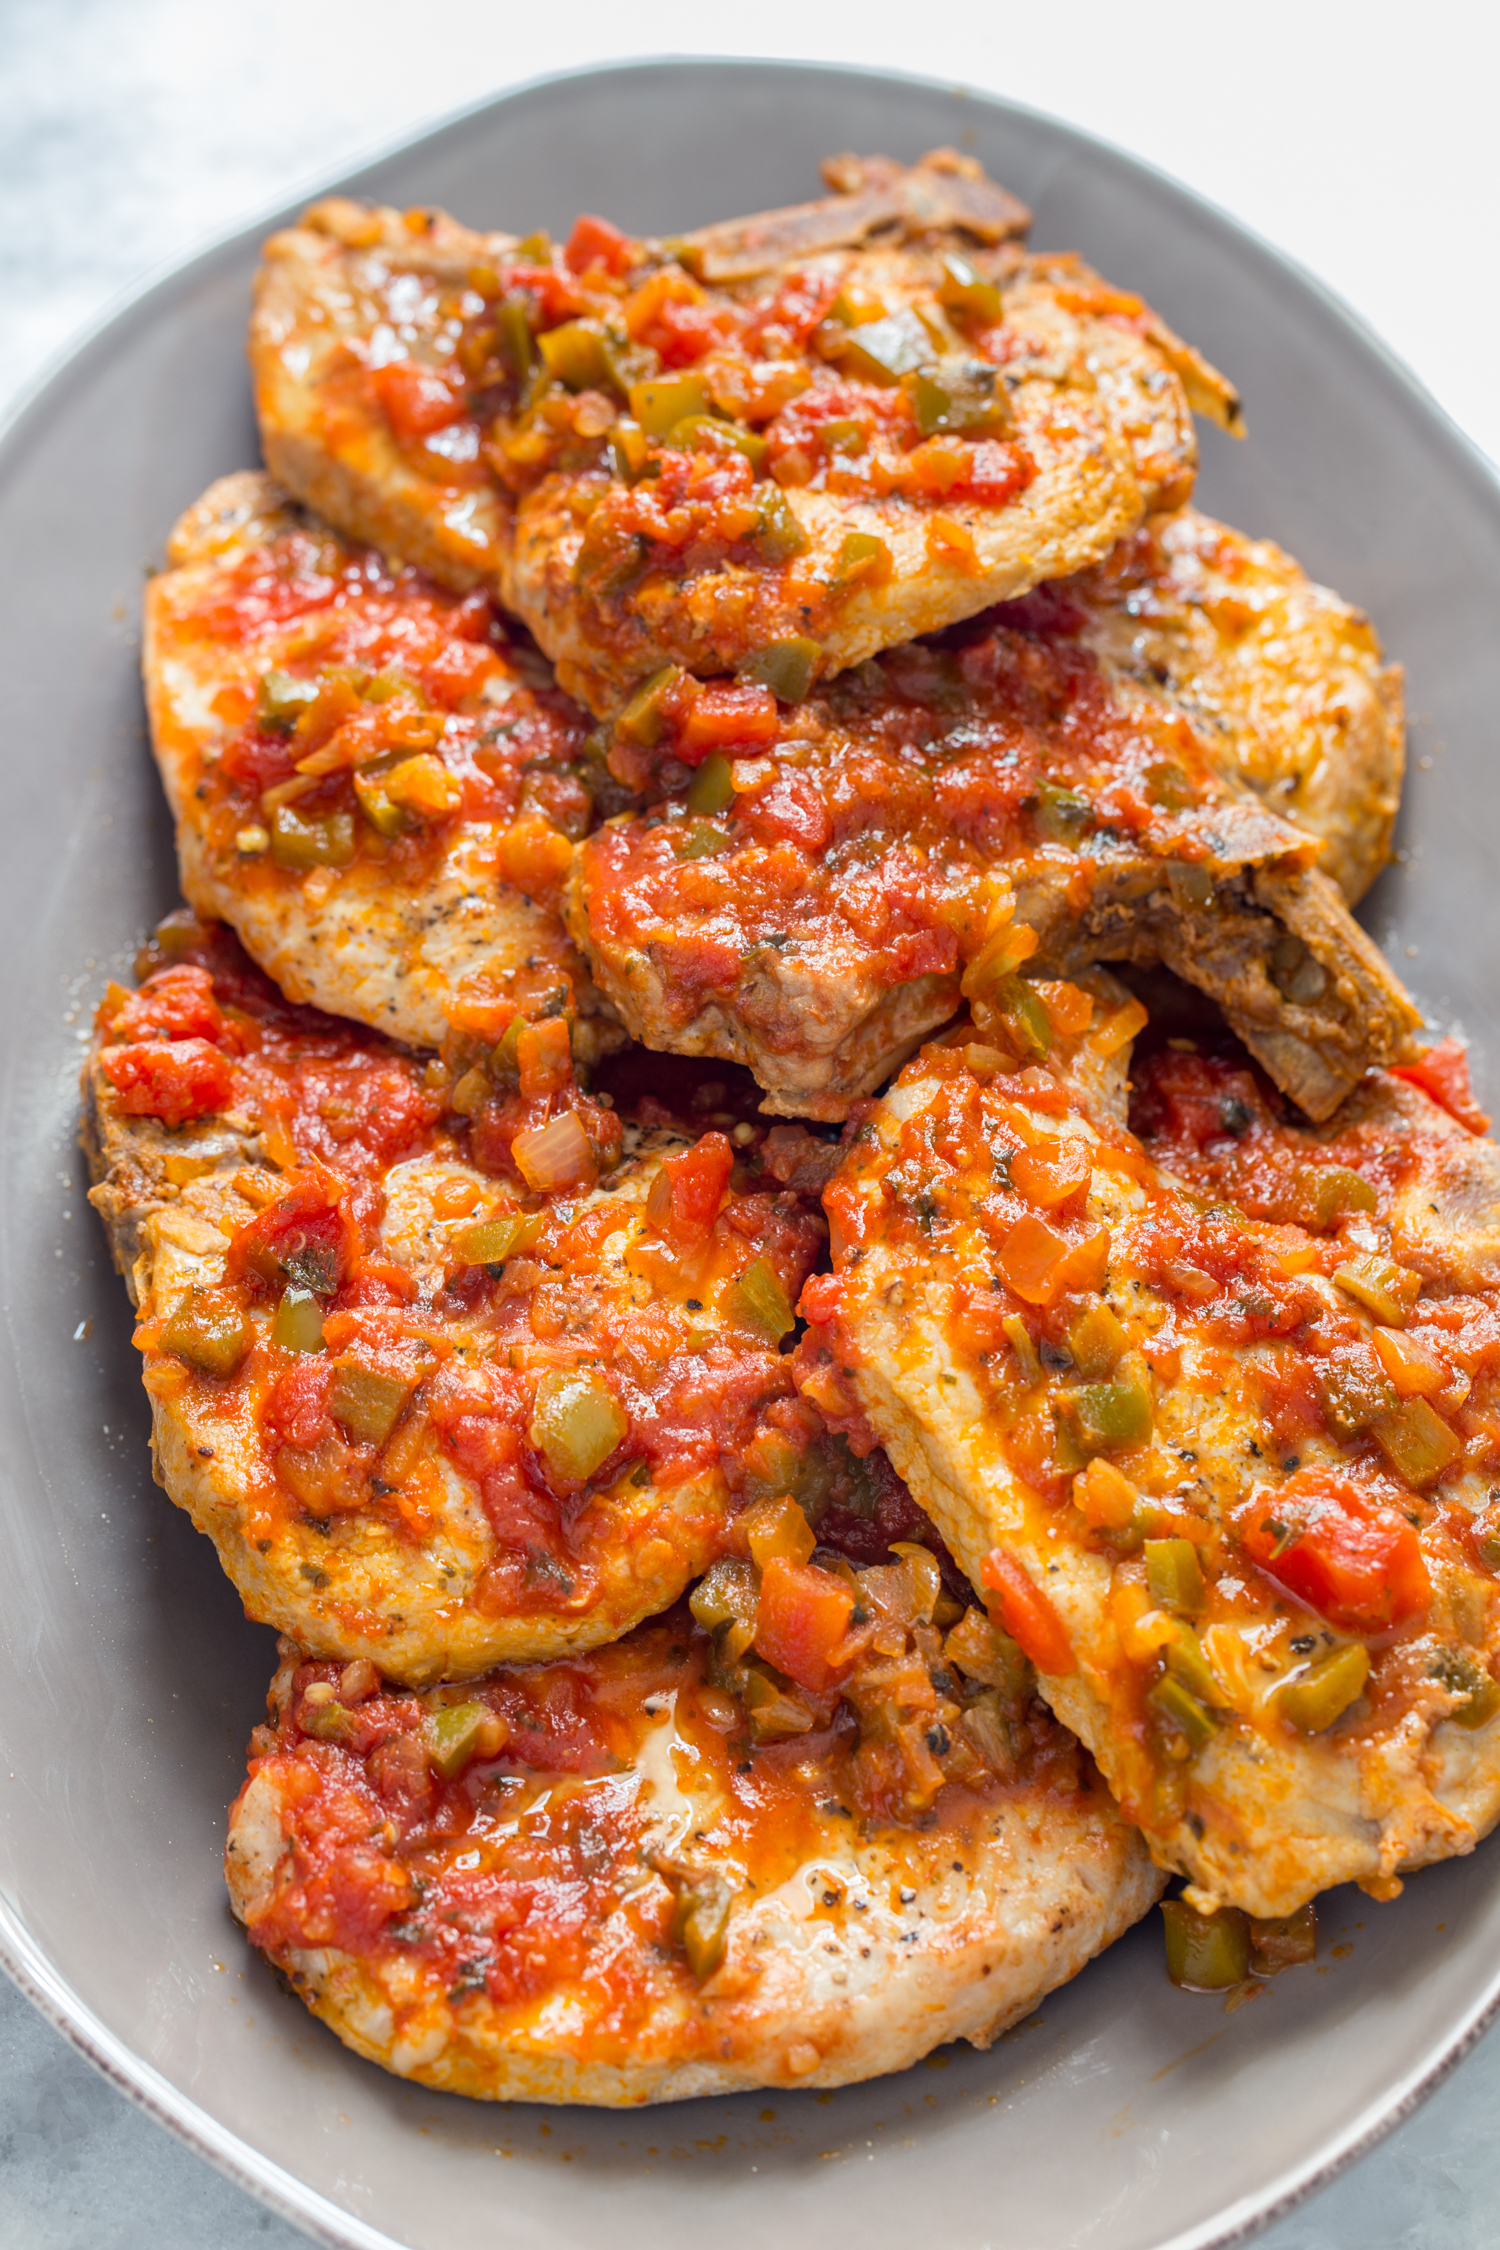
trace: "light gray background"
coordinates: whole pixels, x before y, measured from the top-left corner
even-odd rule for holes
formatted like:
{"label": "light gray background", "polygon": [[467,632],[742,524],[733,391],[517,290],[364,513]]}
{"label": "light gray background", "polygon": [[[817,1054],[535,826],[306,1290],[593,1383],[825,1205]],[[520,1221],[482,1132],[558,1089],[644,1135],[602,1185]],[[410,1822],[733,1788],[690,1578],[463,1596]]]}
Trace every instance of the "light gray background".
{"label": "light gray background", "polygon": [[[966,80],[1064,115],[1173,171],[1306,262],[1367,317],[1492,456],[1500,459],[1499,307],[1489,229],[1500,178],[1491,110],[1495,33],[1480,6],[1429,5],[1415,38],[1410,8],[1326,0],[1273,0],[1211,20],[1199,0],[1157,0],[1148,17],[1107,0],[1073,0],[1067,11],[946,0],[939,52],[916,47],[910,5],[836,6],[829,0],[762,0],[753,29],[674,0],[646,12],[572,0],[567,12],[518,0],[419,0],[0,0],[0,407],[75,330],[149,270],[381,142],[517,78],[638,48],[779,54],[888,64]],[[0,2240],[8,2250],[290,2250],[301,2240],[134,2110],[0,1982]],[[1422,2112],[1341,2182],[1262,2239],[1273,2250],[1474,2250],[1493,2242],[1500,2034],[1492,2034]]]}

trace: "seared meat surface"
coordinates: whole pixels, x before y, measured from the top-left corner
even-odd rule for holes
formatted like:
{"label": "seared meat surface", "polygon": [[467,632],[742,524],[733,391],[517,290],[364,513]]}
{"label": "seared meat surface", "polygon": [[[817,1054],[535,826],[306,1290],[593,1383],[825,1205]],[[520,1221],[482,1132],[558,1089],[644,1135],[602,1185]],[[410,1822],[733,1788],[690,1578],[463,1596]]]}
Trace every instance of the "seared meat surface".
{"label": "seared meat surface", "polygon": [[1272,810],[1322,843],[1318,866],[1354,905],[1387,863],[1405,764],[1401,667],[1382,663],[1379,641],[1365,615],[1307,577],[1292,558],[1268,540],[1252,540],[1190,507],[1151,519],[1098,567],[1068,582],[1066,597],[1081,613],[1079,636],[1108,672],[1158,689],[1185,712],[1221,778],[1250,788]]}

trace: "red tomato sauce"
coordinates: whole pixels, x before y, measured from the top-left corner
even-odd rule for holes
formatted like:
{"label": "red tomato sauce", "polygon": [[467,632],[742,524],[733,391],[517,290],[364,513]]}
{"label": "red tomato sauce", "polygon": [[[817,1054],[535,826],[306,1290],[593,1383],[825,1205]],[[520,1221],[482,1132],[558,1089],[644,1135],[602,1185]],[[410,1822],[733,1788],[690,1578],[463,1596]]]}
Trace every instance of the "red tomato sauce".
{"label": "red tomato sauce", "polygon": [[[228,1242],[224,1284],[251,1317],[254,1343],[228,1379],[173,1359],[159,1317],[145,1321],[138,1340],[184,1382],[241,1402],[277,1479],[275,1506],[298,1513],[368,1506],[417,1538],[427,1525],[420,1483],[409,1483],[411,1445],[429,1438],[472,1478],[510,1562],[496,1566],[481,1599],[523,1609],[588,1589],[607,1527],[589,1496],[629,1471],[666,1488],[696,1477],[739,1494],[755,1438],[776,1401],[792,1406],[791,1365],[763,1324],[767,1305],[792,1303],[824,1240],[817,1205],[759,1159],[764,1127],[744,1146],[713,1129],[665,1161],[645,1209],[646,1231],[630,1255],[636,1295],[606,1262],[624,1206],[581,1207],[577,1200],[620,1156],[621,1116],[578,1093],[569,1066],[547,1063],[542,1032],[564,1029],[557,1017],[521,1029],[519,1084],[459,1115],[445,1104],[472,1074],[473,1040],[444,1068],[396,1052],[360,1028],[284,1002],[227,935],[180,918],[166,926],[142,966],[166,959],[134,996],[113,987],[101,1010],[101,1066],[128,1113],[151,1093],[132,1061],[185,1057],[151,1111],[173,1129],[192,1119],[234,1119],[268,1154],[236,1176],[259,1207]],[[380,1233],[390,1166],[425,1152],[479,1164],[504,1184],[500,1208],[526,1219],[525,1247],[493,1265],[453,1257],[435,1282],[388,1260]],[[620,1422],[620,1442],[583,1478],[540,1449],[532,1423],[539,1373],[576,1364],[599,1368]],[[502,1153],[497,1111],[507,1111],[511,1142],[550,1121],[582,1120],[599,1156],[572,1192],[533,1193]],[[390,1439],[368,1440],[340,1419],[334,1371],[347,1363],[405,1387],[413,1398]],[[316,1296],[322,1326],[311,1350],[277,1341],[277,1308],[297,1289]],[[470,1179],[458,1207],[483,1213],[484,1191]],[[827,1442],[793,1415],[802,1452]],[[702,1328],[703,1301],[719,1297],[728,1309]],[[508,1003],[490,1027],[517,1020]]]}
{"label": "red tomato sauce", "polygon": [[[910,645],[856,669],[781,717],[769,742],[757,708],[710,743],[696,720],[718,691],[680,675],[656,697],[661,731],[649,746],[616,735],[611,767],[628,787],[671,789],[646,815],[604,827],[583,847],[591,936],[606,958],[649,952],[670,1018],[685,1024],[711,999],[744,998],[745,962],[771,949],[812,977],[857,978],[872,995],[924,976],[955,976],[985,936],[980,887],[995,870],[1065,879],[1086,900],[1096,869],[1129,847],[1148,865],[1202,857],[1198,814],[1226,797],[1188,723],[1165,706],[1113,689],[1077,636],[1081,616],[1051,589],[932,642]],[[722,807],[697,817],[681,797],[690,775],[714,749],[730,764]]]}
{"label": "red tomato sauce", "polygon": [[[1052,1141],[1039,1141],[1020,1083],[1048,1073],[969,1063],[959,1043],[925,1049],[906,1074],[935,1080],[935,1095],[876,1138],[866,1109],[845,1128],[846,1163],[826,1192],[840,1269],[805,1288],[798,1385],[857,1453],[875,1444],[860,1403],[866,1260],[876,1253],[932,1277],[947,1308],[945,1348],[987,1398],[985,1433],[1036,1514],[1025,1535],[1041,1543],[1059,1535],[1111,1559],[1127,1618],[1145,1610],[1151,1542],[1183,1542],[1198,1555],[1204,1588],[1187,1605],[1196,1635],[1222,1621],[1290,1636],[1288,1663],[1350,1635],[1373,1651],[1362,1725],[1397,1724],[1412,1692],[1406,1649],[1414,1634],[1459,1634],[1468,1572],[1500,1572],[1500,1536],[1446,1482],[1495,1461],[1500,1329],[1494,1297],[1406,1275],[1389,1253],[1391,1194],[1452,1138],[1449,1125],[1367,1120],[1325,1137],[1299,1126],[1243,1056],[1157,1049],[1137,1069],[1133,1114],[1145,1143],[1096,1118],[1091,1163],[1145,1188],[1145,1200],[1100,1225]],[[995,1611],[1044,1670],[1072,1669],[1065,1628],[1023,1568],[1002,1548],[993,1558]],[[1110,1709],[1155,1770],[1171,1727],[1151,1698],[1162,1676],[1160,1639],[1121,1662]],[[1229,1429],[1203,1453],[1152,1436],[1163,1390],[1179,1384],[1190,1345],[1197,1393],[1237,1400]],[[1097,1326],[1100,1287],[1125,1275],[1155,1309],[1143,1329]],[[1333,1277],[1362,1274],[1361,1258],[1407,1294],[1384,1319]]]}
{"label": "red tomato sauce", "polygon": [[[744,599],[738,640],[747,656],[780,631],[817,627],[849,590],[798,571],[804,540],[781,500],[783,487],[808,486],[876,500],[894,493],[921,507],[968,500],[1001,509],[1029,486],[1036,469],[1009,425],[1003,383],[972,434],[921,423],[911,386],[859,366],[859,326],[881,308],[845,303],[837,254],[734,288],[702,283],[679,261],[586,215],[563,247],[526,243],[526,257],[472,269],[465,288],[432,279],[414,308],[411,275],[363,277],[364,318],[406,334],[409,357],[331,377],[323,408],[331,424],[375,418],[425,479],[464,488],[489,473],[520,496],[552,477],[589,495],[588,523],[576,577],[591,636],[602,645],[632,631],[621,605],[650,581],[682,584],[710,570],[735,573]],[[1006,327],[953,311],[946,342],[983,371],[1011,357]],[[911,311],[892,304],[927,356],[938,356]],[[1014,254],[974,250],[979,266],[1009,272]],[[641,385],[677,384],[660,405],[642,401]]]}
{"label": "red tomato sauce", "polygon": [[[820,1706],[814,1726],[780,1738],[764,1733],[743,1693],[721,1676],[711,1637],[683,1605],[607,1649],[562,1662],[503,1668],[467,1685],[417,1696],[386,1688],[372,1666],[288,1662],[273,1691],[272,1722],[254,1736],[249,1774],[272,1779],[290,1815],[291,1854],[269,1903],[250,1922],[251,1941],[268,1950],[337,1945],[369,1963],[403,1962],[427,1993],[483,1993],[503,2007],[589,1972],[590,1989],[617,2021],[648,1998],[639,1947],[691,1991],[696,1979],[682,1947],[676,1896],[684,1871],[655,1854],[635,1768],[641,1745],[669,1707],[678,1737],[691,1748],[700,1782],[718,1801],[707,1849],[769,1891],[826,1844],[827,1821],[911,1827],[972,1843],[985,1809],[1015,1792],[1075,1794],[1085,1783],[1081,1754],[1019,1680],[1016,1692],[1000,1702],[938,1662],[933,1628],[888,1627],[883,1656],[869,1655]],[[882,1706],[939,1741],[920,1806],[915,1805]],[[960,1751],[932,1715],[942,1707],[957,1735],[955,1696],[977,1697],[988,1716]],[[456,1710],[474,1743],[444,1775],[441,1727]],[[806,1572],[850,1605],[843,1580],[822,1570]],[[609,1917],[618,1937],[600,1954],[595,1941]]]}
{"label": "red tomato sauce", "polygon": [[[421,881],[459,824],[487,823],[503,830],[530,817],[571,838],[585,832],[594,816],[584,744],[588,723],[485,595],[457,596],[330,535],[296,528],[244,554],[211,596],[168,591],[171,630],[189,643],[204,638],[230,651],[245,681],[222,689],[217,707],[234,729],[204,768],[196,791],[209,846],[300,880],[310,864],[344,865],[357,856],[377,859],[396,883]],[[283,811],[312,834],[280,834],[277,815]]]}

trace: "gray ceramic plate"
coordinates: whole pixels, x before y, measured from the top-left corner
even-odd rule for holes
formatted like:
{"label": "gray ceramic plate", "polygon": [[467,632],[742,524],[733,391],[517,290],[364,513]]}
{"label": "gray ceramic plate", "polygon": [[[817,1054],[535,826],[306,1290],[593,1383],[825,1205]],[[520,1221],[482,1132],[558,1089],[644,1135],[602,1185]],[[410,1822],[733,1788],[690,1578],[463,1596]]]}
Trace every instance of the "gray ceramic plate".
{"label": "gray ceramic plate", "polygon": [[[167,824],[145,746],[135,660],[140,582],[177,512],[212,478],[256,458],[241,342],[259,228],[207,254],[128,307],[49,380],[0,448],[0,672],[5,781],[0,836],[0,1438],[0,1946],[13,1973],[86,2052],[165,2121],[281,2211],[335,2244],[747,2250],[858,2238],[868,2250],[1186,2246],[1225,2242],[1316,2182],[1394,2121],[1466,2046],[1500,1997],[1500,1848],[1425,1875],[1385,1909],[1341,1893],[1328,1903],[1322,1959],[1233,2014],[1167,1986],[1154,1917],[986,2057],[955,2049],[900,2079],[832,2095],[732,2099],[629,2115],[477,2107],[403,2086],[350,2057],[252,1962],[226,1911],[219,1868],[224,1816],[272,1666],[271,1635],[247,1625],[207,1546],[152,1489],[127,1308],[86,1205],[73,1140],[77,1056],[97,989],[175,894]],[[1486,471],[1401,371],[1316,287],[1211,209],[1127,159],[1043,118],[935,85],[797,66],[682,62],[593,71],[506,96],[373,165],[345,187],[402,204],[437,200],[476,224],[565,229],[580,207],[659,233],[814,193],[819,155],[848,147],[910,157],[941,141],[968,147],[1035,208],[1040,244],[1078,247],[1120,284],[1137,287],[1243,386],[1253,437],[1241,448],[1207,432],[1200,498],[1236,524],[1285,542],[1315,574],[1367,605],[1407,669],[1415,723],[1405,865],[1383,880],[1372,919],[1434,1013],[1494,1048],[1500,916],[1490,735],[1500,700],[1500,502]]]}

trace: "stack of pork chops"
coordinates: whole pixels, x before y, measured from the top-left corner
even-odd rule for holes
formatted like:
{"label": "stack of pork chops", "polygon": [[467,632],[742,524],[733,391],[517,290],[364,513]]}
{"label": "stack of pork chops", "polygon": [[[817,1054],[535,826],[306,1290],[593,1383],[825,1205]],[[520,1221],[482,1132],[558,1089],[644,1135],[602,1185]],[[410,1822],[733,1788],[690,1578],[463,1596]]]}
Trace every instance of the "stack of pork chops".
{"label": "stack of pork chops", "polygon": [[830,2086],[899,2068],[958,2035],[984,2046],[1186,1878],[1164,1909],[1176,1981],[1225,1990],[1312,1956],[1314,1894],[1347,1879],[1388,1898],[1405,1871],[1472,1848],[1500,1816],[1500,1171],[1455,1041],[1438,1042],[1349,910],[1387,859],[1403,769],[1400,684],[1366,620],[1275,548],[1194,511],[1195,412],[1242,433],[1233,388],[1139,298],[1070,256],[1026,250],[1027,212],[967,158],[939,149],[915,164],[839,156],[820,200],[656,242],[585,215],[563,242],[331,199],[266,244],[249,333],[266,468],[222,478],[179,521],[146,601],[145,688],[187,896],[102,1004],[84,1092],[95,1196],[137,1307],[158,1480],[204,1531],[281,1657],[229,1829],[228,1886],[249,1935],[350,2047],[404,2076],[476,2096],[626,2104],[756,2086]]}

